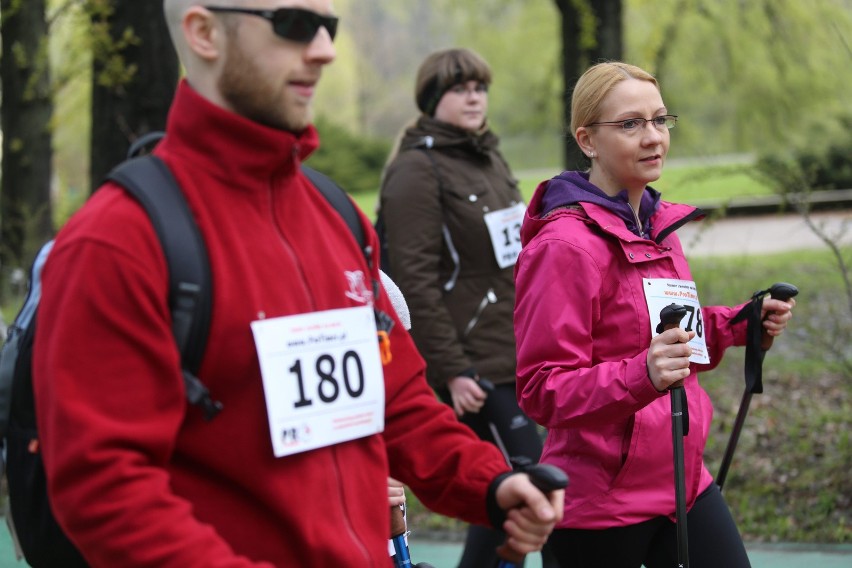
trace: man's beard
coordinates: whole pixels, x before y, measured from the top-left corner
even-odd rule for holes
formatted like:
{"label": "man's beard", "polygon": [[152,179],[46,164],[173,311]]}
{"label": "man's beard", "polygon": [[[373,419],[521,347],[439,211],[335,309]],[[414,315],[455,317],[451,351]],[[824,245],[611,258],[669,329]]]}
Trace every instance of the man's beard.
{"label": "man's beard", "polygon": [[296,133],[300,132],[310,124],[311,115],[310,108],[303,109],[286,100],[286,93],[283,86],[277,91],[275,81],[268,80],[249,57],[239,48],[236,38],[229,41],[223,70],[217,84],[220,94],[236,113],[249,119],[267,126]]}

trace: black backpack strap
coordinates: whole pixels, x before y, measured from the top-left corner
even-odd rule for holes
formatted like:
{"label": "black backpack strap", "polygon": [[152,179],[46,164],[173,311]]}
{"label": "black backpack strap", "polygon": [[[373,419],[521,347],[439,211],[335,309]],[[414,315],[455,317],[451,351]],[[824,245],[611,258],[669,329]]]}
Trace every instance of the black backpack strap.
{"label": "black backpack strap", "polygon": [[[368,267],[373,268],[371,247],[366,244],[366,240],[360,217],[353,203],[344,190],[327,176],[307,166],[302,165],[302,171],[330,204],[343,218],[353,235],[366,260]],[[379,336],[380,350],[383,362],[387,363],[390,359],[390,350],[389,335],[394,323],[390,315],[374,307],[374,313]],[[372,279],[372,289],[374,297],[378,297],[380,287],[378,279]]]}
{"label": "black backpack strap", "polygon": [[206,347],[212,308],[211,273],[205,244],[182,192],[173,175],[163,161],[154,156],[145,156],[123,162],[109,173],[108,178],[122,186],[143,205],[149,216],[163,248],[169,271],[169,299],[173,322],[173,333],[180,352],[187,397],[190,403],[200,406],[209,421],[221,410],[222,404],[212,400],[207,389],[196,376]]}
{"label": "black backpack strap", "polygon": [[346,223],[367,260],[368,266],[372,266],[371,252],[366,244],[366,240],[360,218],[351,200],[343,189],[327,176],[303,164],[301,170],[323,196],[340,215]]}
{"label": "black backpack strap", "polygon": [[135,139],[131,144],[126,155],[128,159],[141,156],[146,149],[153,144],[158,142],[165,136],[165,132],[161,131],[151,131]]}

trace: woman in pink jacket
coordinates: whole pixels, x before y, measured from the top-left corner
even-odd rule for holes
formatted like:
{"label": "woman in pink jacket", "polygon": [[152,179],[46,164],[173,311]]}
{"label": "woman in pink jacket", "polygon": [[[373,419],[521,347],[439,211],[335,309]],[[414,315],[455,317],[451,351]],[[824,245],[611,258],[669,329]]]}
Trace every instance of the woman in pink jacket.
{"label": "woman in pink jacket", "polygon": [[[745,323],[730,323],[739,307],[702,307],[675,229],[703,214],[695,208],[661,201],[659,193],[647,185],[660,177],[677,117],[668,112],[655,77],[640,69],[617,61],[594,65],[578,81],[572,99],[572,133],[592,164],[587,172],[567,171],[539,185],[529,206],[522,229],[523,250],[516,266],[515,328],[518,356],[518,395],[520,406],[531,418],[549,430],[541,461],[562,467],[569,475],[564,518],[550,540],[562,567],[669,568],[677,564],[671,408],[667,388],[681,383],[687,393],[689,433],[684,438],[686,499],[688,508],[689,548],[693,568],[738,568],[750,566],[742,540],[720,493],[702,459],[712,413],[711,402],[697,380],[698,373],[717,365],[727,347],[745,344]],[[672,303],[671,289],[684,296],[700,317],[699,334],[679,328],[655,334],[661,304]],[[773,336],[783,332],[796,301],[764,300],[764,332]]]}

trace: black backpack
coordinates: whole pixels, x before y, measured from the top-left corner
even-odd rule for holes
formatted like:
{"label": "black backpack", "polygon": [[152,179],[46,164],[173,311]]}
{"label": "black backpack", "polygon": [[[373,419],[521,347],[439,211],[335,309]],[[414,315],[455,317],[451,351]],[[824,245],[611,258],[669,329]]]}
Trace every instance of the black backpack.
{"label": "black backpack", "polygon": [[[0,352],[0,448],[3,452],[0,468],[7,475],[14,541],[18,542],[26,560],[33,567],[87,567],[86,562],[55,521],[47,497],[45,473],[39,451],[31,373],[32,346],[41,291],[40,271],[54,242],[50,241],[42,247],[31,271],[29,292],[23,306],[8,330],[6,341]],[[165,163],[152,155],[128,160],[116,167],[107,177],[122,186],[143,205],[151,220],[164,251],[169,270],[169,297],[175,341],[179,347],[188,402],[200,408],[207,420],[212,420],[222,408],[196,376],[206,345],[211,313],[211,277],[205,245],[180,188]],[[359,216],[353,204],[343,190],[327,177],[303,165],[303,172],[344,219],[369,262],[369,254]]]}

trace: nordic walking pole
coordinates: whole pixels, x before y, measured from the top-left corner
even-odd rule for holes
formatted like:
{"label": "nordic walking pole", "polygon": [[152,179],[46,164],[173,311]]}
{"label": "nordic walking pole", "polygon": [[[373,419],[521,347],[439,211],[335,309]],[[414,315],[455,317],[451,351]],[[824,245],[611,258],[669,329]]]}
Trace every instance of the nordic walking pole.
{"label": "nordic walking pole", "polygon": [[[489,427],[496,445],[504,456],[508,464],[512,466],[514,470],[524,472],[528,474],[533,485],[545,494],[558,489],[564,489],[569,484],[568,476],[558,467],[548,464],[533,464],[531,460],[525,456],[510,456],[497,427],[492,420],[488,418],[494,410],[487,397],[485,403],[481,411],[488,421]],[[514,568],[521,565],[524,560],[524,555],[510,549],[507,545],[503,544],[497,550],[498,557],[497,568]],[[478,381],[479,386],[489,395],[494,392],[495,386],[491,381],[481,377]]]}
{"label": "nordic walking pole", "polygon": [[[407,532],[406,522],[405,520],[403,506],[391,506],[391,539],[395,553],[393,557],[393,568],[412,568],[412,563],[408,546],[405,539]],[[430,564],[423,562],[418,564],[413,568],[435,568]]]}
{"label": "nordic walking pole", "polygon": [[508,465],[513,466],[512,459],[495,423],[489,418],[497,411],[493,407],[491,396],[495,389],[495,385],[491,381],[486,378],[481,378],[476,382],[486,394],[485,402],[481,410],[482,415],[486,418],[491,433],[496,445],[503,455]]}
{"label": "nordic walking pole", "polygon": [[[522,465],[519,470],[528,474],[531,481],[535,487],[539,489],[542,493],[547,494],[553,491],[567,487],[569,481],[567,475],[559,468],[550,464]],[[513,568],[520,567],[524,561],[525,555],[514,550],[505,543],[496,549],[499,557],[497,568]],[[516,463],[523,463],[522,461],[516,459]]]}
{"label": "nordic walking pole", "polygon": [[[687,518],[683,443],[684,429],[684,388],[681,384],[669,388],[671,404],[673,452],[674,458],[674,472],[676,507],[676,518],[678,561],[678,568],[689,568]],[[659,334],[665,330],[678,327],[687,310],[683,305],[671,304],[662,309],[660,315],[661,320],[656,330]]]}
{"label": "nordic walking pole", "polygon": [[760,317],[763,296],[768,293],[771,297],[785,302],[797,295],[799,291],[795,285],[781,282],[772,285],[769,289],[756,292],[752,297],[751,302],[732,320],[732,324],[747,318],[748,323],[745,363],[745,387],[737,415],[716,480],[717,485],[721,491],[727,476],[745,419],[749,409],[751,399],[753,394],[763,392],[762,379],[762,364],[766,352],[772,345],[773,337],[763,334]]}
{"label": "nordic walking pole", "polygon": [[390,507],[391,513],[391,539],[395,550],[394,561],[394,568],[406,568],[411,566],[411,560],[409,550],[405,540],[406,532],[406,525],[402,506],[392,506]]}

